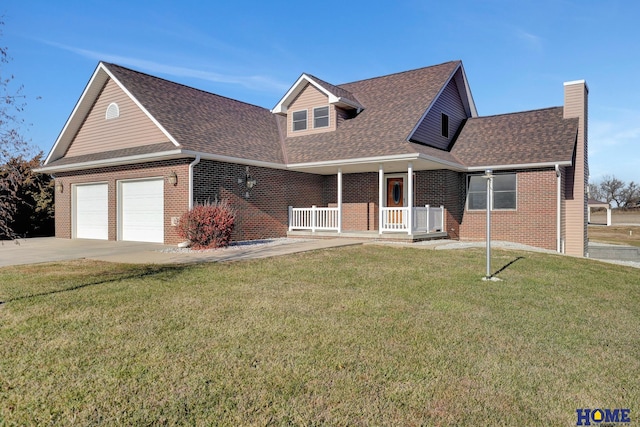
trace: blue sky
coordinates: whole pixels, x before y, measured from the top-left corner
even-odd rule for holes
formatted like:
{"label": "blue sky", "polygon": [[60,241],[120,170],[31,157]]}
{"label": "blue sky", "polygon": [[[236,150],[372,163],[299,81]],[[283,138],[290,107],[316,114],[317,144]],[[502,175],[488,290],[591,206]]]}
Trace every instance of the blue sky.
{"label": "blue sky", "polygon": [[31,124],[24,132],[34,145],[48,153],[100,59],[271,109],[303,71],[338,84],[460,59],[464,65],[479,115],[489,115],[563,105],[563,82],[585,79],[590,89],[589,120],[590,165],[592,182],[612,174],[625,181],[640,181],[640,90],[634,85],[640,65],[640,32],[637,28],[640,3],[634,0],[522,0],[374,1],[275,2],[265,1],[90,1],[55,1],[3,0],[0,7],[5,23],[0,43],[8,48],[13,61],[2,70],[13,73],[29,98],[24,120]]}

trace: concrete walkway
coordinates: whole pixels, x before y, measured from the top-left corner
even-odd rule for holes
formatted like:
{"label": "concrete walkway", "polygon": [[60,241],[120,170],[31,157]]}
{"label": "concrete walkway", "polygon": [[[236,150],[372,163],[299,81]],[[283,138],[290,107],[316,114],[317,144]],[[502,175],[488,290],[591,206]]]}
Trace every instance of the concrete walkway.
{"label": "concrete walkway", "polygon": [[83,259],[101,260],[111,262],[149,264],[180,264],[229,261],[263,258],[321,249],[362,244],[364,240],[339,238],[331,239],[273,239],[230,246],[229,248],[204,251],[194,251],[182,250],[175,247],[152,243],[75,239],[62,239],[48,237],[44,238],[21,239],[17,243],[4,241],[0,246],[0,267],[16,265]]}

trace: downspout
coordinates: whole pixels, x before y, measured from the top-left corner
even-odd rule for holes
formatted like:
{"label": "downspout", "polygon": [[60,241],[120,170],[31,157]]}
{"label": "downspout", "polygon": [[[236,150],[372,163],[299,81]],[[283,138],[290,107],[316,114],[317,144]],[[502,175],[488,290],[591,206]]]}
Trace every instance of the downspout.
{"label": "downspout", "polygon": [[193,174],[194,166],[198,164],[199,163],[201,158],[199,154],[197,154],[193,162],[189,164],[189,209],[190,211],[193,207],[194,198],[193,197],[193,190],[194,186],[193,181]]}
{"label": "downspout", "polygon": [[557,215],[556,221],[557,231],[557,252],[560,253],[562,252],[561,241],[561,176],[560,169],[558,164],[556,164],[555,169],[557,180],[557,209],[556,207]]}

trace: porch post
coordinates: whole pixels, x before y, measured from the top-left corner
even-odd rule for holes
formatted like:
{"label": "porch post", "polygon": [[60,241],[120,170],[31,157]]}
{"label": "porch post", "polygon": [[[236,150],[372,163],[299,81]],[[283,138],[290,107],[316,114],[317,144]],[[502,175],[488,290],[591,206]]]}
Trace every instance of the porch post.
{"label": "porch post", "polygon": [[379,234],[382,234],[383,226],[383,211],[382,209],[384,205],[383,201],[384,201],[384,172],[383,165],[379,163]]}
{"label": "porch post", "polygon": [[342,175],[342,169],[338,167],[337,180],[337,200],[338,214],[337,223],[338,233],[339,235],[342,231]]}
{"label": "porch post", "polygon": [[407,200],[408,212],[407,218],[408,224],[407,231],[409,235],[413,235],[413,167],[412,162],[408,162],[408,181],[407,190],[408,196],[407,194],[408,202]]}

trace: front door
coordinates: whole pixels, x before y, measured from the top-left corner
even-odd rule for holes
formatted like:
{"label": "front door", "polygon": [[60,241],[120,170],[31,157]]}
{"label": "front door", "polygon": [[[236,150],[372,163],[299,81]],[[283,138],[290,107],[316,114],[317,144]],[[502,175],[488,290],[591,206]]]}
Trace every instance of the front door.
{"label": "front door", "polygon": [[[387,207],[394,208],[402,208],[404,205],[404,201],[403,177],[395,177],[393,178],[387,178]],[[387,222],[395,224],[402,223],[402,211],[394,211],[396,210],[388,212]]]}

